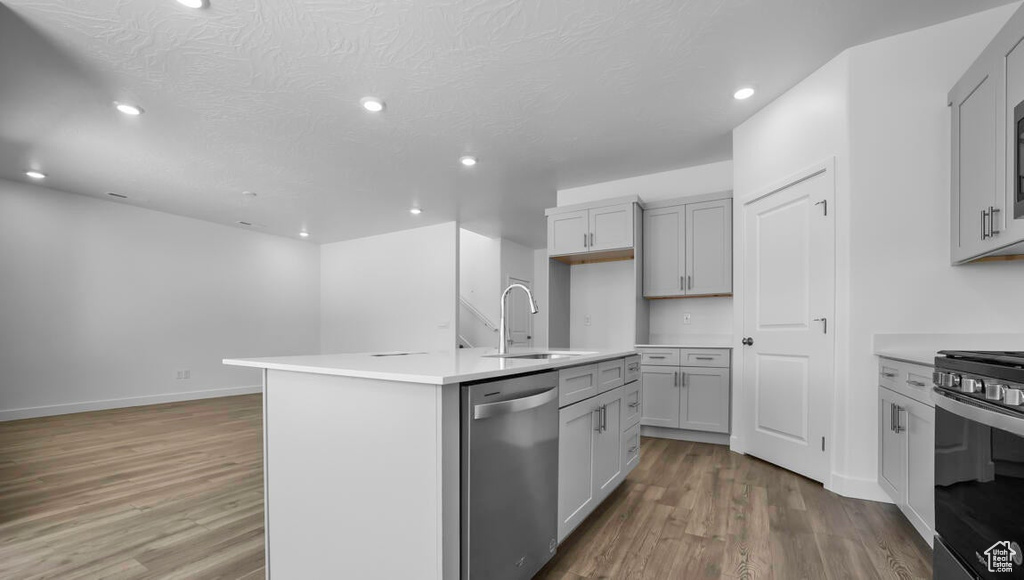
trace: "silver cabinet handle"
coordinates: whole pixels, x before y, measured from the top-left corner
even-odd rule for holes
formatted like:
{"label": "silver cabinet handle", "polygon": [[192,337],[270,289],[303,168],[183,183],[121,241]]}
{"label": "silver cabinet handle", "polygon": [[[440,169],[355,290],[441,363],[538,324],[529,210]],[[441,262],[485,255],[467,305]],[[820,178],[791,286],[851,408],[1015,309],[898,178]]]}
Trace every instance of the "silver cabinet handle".
{"label": "silver cabinet handle", "polygon": [[693,358],[696,360],[713,361],[715,357],[703,356],[698,356]]}
{"label": "silver cabinet handle", "polygon": [[894,378],[898,375],[895,373],[883,371],[881,372],[882,376],[889,378]]}
{"label": "silver cabinet handle", "polygon": [[539,393],[516,399],[505,401],[475,405],[473,409],[474,413],[474,420],[485,419],[493,417],[527,410],[542,406],[558,398],[558,393],[557,388],[552,388]]}
{"label": "silver cabinet handle", "polygon": [[687,277],[687,289],[692,289],[693,286],[692,281],[692,276],[688,274],[687,273],[686,279]]}
{"label": "silver cabinet handle", "polygon": [[911,386],[920,387],[925,387],[926,383],[919,381],[909,379],[905,382]]}
{"label": "silver cabinet handle", "polygon": [[678,387],[679,385],[679,371],[674,371],[674,381],[673,386]]}
{"label": "silver cabinet handle", "polygon": [[679,280],[680,290],[685,290],[685,287],[684,276],[680,276]]}
{"label": "silver cabinet handle", "polygon": [[648,355],[648,358],[653,359],[664,359],[668,357],[664,355],[663,355]]}
{"label": "silver cabinet handle", "polygon": [[584,246],[585,248],[588,247],[588,234],[586,233],[584,233]]}
{"label": "silver cabinet handle", "polygon": [[630,403],[629,402],[628,407],[633,408],[635,408],[639,406],[639,401],[635,401],[635,402]]}
{"label": "silver cabinet handle", "polygon": [[680,380],[680,384],[681,388],[686,386],[687,373],[682,371],[679,372]]}
{"label": "silver cabinet handle", "polygon": [[890,402],[890,431],[895,432],[895,404]]}
{"label": "silver cabinet handle", "polygon": [[989,213],[987,209],[981,211],[981,239],[984,240],[989,237],[988,229],[987,229]]}
{"label": "silver cabinet handle", "polygon": [[896,405],[895,432],[900,433],[906,430],[901,423],[901,414],[904,409],[900,406]]}
{"label": "silver cabinet handle", "polygon": [[590,245],[591,247],[594,245],[595,241],[595,235],[594,233],[590,233]]}
{"label": "silver cabinet handle", "polygon": [[629,447],[628,453],[632,454],[633,453],[637,450],[637,446],[635,445],[630,448]]}
{"label": "silver cabinet handle", "polygon": [[991,237],[1001,233],[1001,230],[995,229],[995,214],[1001,212],[1001,210],[990,205],[989,210],[989,236]]}
{"label": "silver cabinet handle", "polygon": [[602,431],[607,431],[607,405],[603,405],[601,408],[601,427]]}

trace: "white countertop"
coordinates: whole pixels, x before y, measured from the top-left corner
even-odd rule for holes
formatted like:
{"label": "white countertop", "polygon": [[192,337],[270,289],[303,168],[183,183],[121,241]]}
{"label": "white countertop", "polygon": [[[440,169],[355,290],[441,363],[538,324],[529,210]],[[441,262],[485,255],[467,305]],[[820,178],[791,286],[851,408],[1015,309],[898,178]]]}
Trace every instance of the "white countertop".
{"label": "white countertop", "polygon": [[674,334],[670,336],[655,337],[651,344],[637,344],[636,348],[733,348],[733,339],[732,335],[726,334],[698,334],[690,335]]}
{"label": "white countertop", "polygon": [[874,352],[879,357],[933,367],[936,351],[932,350],[887,348],[889,349],[879,349]]}
{"label": "white countertop", "polygon": [[494,358],[486,356],[496,354],[495,348],[473,348],[450,351],[420,352],[397,356],[378,356],[385,353],[356,353],[290,356],[243,359],[224,359],[223,363],[227,365],[319,374],[438,385],[464,382],[567,367],[635,354],[635,350],[578,351],[561,349],[514,349],[510,354],[525,354],[535,352],[556,352],[579,353],[579,356],[552,360]]}

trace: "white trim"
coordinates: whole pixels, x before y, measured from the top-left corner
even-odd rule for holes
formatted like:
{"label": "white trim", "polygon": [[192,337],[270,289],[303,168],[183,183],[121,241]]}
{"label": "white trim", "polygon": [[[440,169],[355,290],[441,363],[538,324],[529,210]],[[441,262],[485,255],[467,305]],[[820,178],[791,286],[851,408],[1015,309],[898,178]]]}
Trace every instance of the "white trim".
{"label": "white trim", "polygon": [[638,195],[630,195],[594,200],[575,204],[558,206],[546,209],[544,214],[547,216],[569,213],[586,209],[595,209],[624,204],[635,203],[644,209],[645,205]]}
{"label": "white trim", "polygon": [[640,433],[642,437],[650,437],[712,444],[725,445],[729,445],[729,434],[725,433],[715,433],[682,429],[678,429],[643,425]]}
{"label": "white trim", "polygon": [[140,406],[173,402],[232,396],[258,393],[262,392],[262,385],[245,386],[143,396],[83,402],[15,409],[0,410],[0,422],[83,412]]}
{"label": "white trim", "polygon": [[839,495],[856,499],[875,501],[893,504],[894,502],[878,483],[875,479],[852,477],[833,472],[831,475],[831,483],[825,488]]}

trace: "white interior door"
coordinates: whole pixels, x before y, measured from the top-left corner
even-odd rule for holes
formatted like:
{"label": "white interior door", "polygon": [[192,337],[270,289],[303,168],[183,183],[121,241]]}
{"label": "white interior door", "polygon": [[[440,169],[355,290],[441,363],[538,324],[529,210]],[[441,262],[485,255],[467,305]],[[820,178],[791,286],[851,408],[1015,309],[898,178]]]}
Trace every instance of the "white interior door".
{"label": "white interior door", "polygon": [[835,191],[834,163],[816,167],[744,203],[743,337],[753,339],[753,345],[743,347],[743,391],[746,449],[751,454],[824,483],[829,473],[831,447],[826,440],[831,435],[834,365],[835,255],[834,197]]}
{"label": "white interior door", "polygon": [[[509,331],[512,346],[530,347],[533,345],[532,314],[529,305],[529,301],[525,293],[519,290],[515,290],[508,296],[509,304]],[[509,277],[508,284],[521,283],[532,290],[532,283],[528,280]]]}

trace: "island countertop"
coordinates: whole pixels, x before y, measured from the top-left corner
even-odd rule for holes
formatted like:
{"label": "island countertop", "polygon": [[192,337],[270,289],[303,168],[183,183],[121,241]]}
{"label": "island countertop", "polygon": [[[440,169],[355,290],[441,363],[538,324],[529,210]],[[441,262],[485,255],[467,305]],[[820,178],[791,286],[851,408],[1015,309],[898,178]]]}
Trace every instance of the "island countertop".
{"label": "island countertop", "polygon": [[575,366],[636,354],[634,349],[587,351],[556,349],[514,349],[509,353],[513,355],[548,352],[571,354],[575,356],[550,360],[502,358],[493,357],[497,352],[495,348],[471,348],[446,351],[422,352],[386,352],[307,355],[237,359],[223,359],[225,365],[250,367],[286,371],[437,385],[458,383]]}

